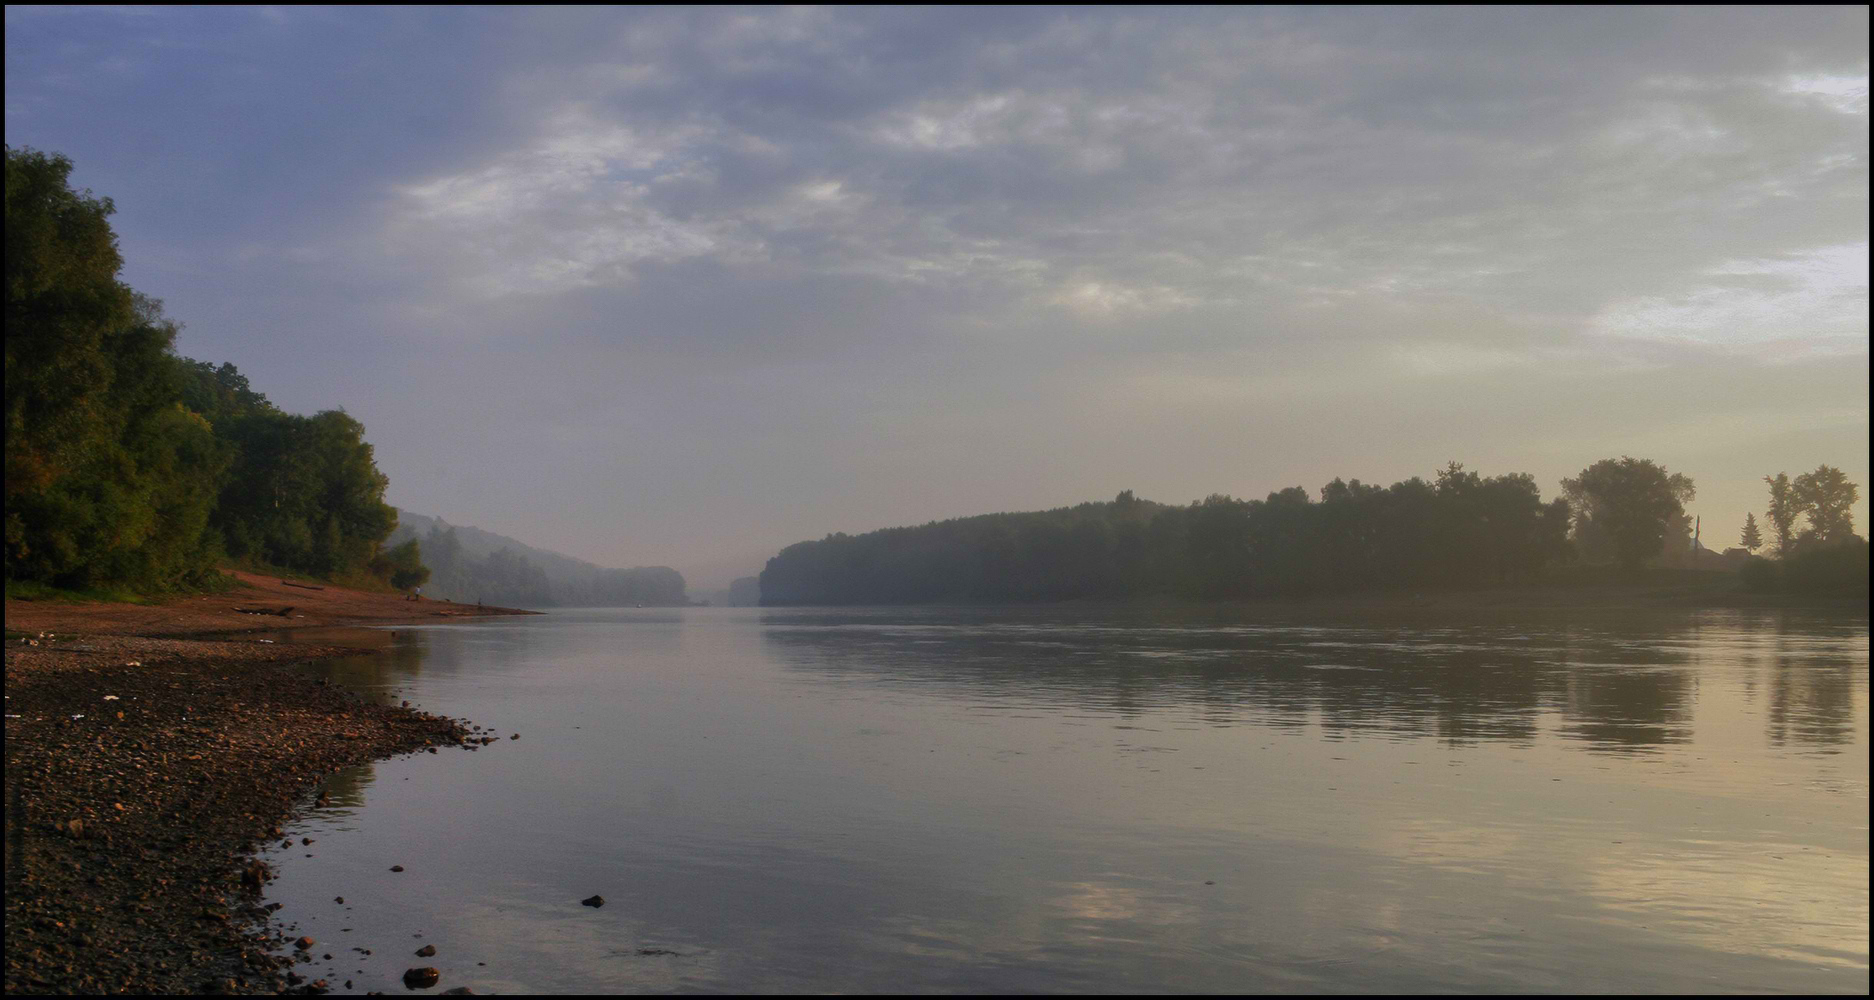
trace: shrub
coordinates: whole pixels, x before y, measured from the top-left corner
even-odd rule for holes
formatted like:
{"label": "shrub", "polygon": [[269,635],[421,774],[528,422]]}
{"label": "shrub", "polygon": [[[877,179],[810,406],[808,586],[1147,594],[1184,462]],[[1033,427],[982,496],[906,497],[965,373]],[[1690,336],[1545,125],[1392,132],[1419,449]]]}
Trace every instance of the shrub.
{"label": "shrub", "polygon": [[1742,564],[1739,571],[1740,578],[1745,588],[1757,592],[1768,592],[1776,590],[1778,585],[1778,574],[1776,564],[1767,558],[1756,556],[1750,556]]}
{"label": "shrub", "polygon": [[1852,535],[1838,542],[1805,548],[1784,561],[1782,572],[1784,586],[1790,591],[1817,595],[1866,597],[1869,592],[1869,547],[1865,539]]}

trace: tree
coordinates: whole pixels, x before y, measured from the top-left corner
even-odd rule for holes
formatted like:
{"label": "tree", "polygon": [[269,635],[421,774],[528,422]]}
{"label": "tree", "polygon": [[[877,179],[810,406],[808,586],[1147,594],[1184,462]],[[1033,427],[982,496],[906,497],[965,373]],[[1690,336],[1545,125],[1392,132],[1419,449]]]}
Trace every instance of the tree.
{"label": "tree", "polygon": [[384,551],[374,560],[371,568],[376,575],[387,580],[396,590],[408,590],[421,586],[431,578],[431,570],[423,564],[419,542],[415,538]]}
{"label": "tree", "polygon": [[1852,507],[1858,498],[1858,487],[1839,469],[1823,465],[1812,472],[1797,476],[1789,490],[1796,511],[1807,518],[1810,528],[1802,535],[1806,539],[1826,544],[1841,541],[1853,535]]}
{"label": "tree", "polygon": [[1794,527],[1800,512],[1793,494],[1793,487],[1787,474],[1780,473],[1773,477],[1765,476],[1764,481],[1770,486],[1771,498],[1767,513],[1772,529],[1778,557],[1788,555],[1794,538]]}
{"label": "tree", "polygon": [[155,300],[137,294],[118,279],[123,262],[108,220],[113,204],[69,187],[69,159],[8,146],[5,182],[5,569],[7,577],[69,587],[121,585],[152,593],[205,583],[223,552],[331,577],[366,571],[394,524],[394,510],[381,501],[388,481],[377,469],[361,424],[337,410],[302,418],[276,409],[231,365],[216,367],[175,356],[172,346],[178,331]]}
{"label": "tree", "polygon": [[237,457],[215,513],[215,524],[222,530],[231,556],[327,577],[336,577],[364,571],[396,524],[395,510],[382,500],[389,481],[377,468],[362,425],[341,411],[324,411],[308,418],[267,407],[227,420],[217,429],[235,445]]}
{"label": "tree", "polygon": [[68,473],[88,449],[97,447],[113,435],[103,398],[111,388],[115,341],[136,323],[135,294],[117,278],[123,263],[108,218],[115,210],[110,200],[71,190],[67,180],[73,164],[65,157],[9,147],[5,150],[5,317],[6,497],[9,510],[19,494],[44,489]]}
{"label": "tree", "polygon": [[117,582],[153,591],[187,586],[213,572],[215,548],[205,526],[227,458],[206,422],[180,404],[181,362],[170,349],[178,328],[162,316],[160,303],[137,295],[117,278],[122,263],[108,219],[112,203],[69,188],[70,161],[62,156],[6,148],[5,265],[5,524],[7,576],[75,587]]}
{"label": "tree", "polygon": [[1762,546],[1762,541],[1759,529],[1754,517],[1754,513],[1747,513],[1747,518],[1744,526],[1740,544],[1749,553],[1754,554],[1755,550]]}
{"label": "tree", "polygon": [[1577,478],[1562,480],[1575,520],[1578,539],[1589,539],[1630,573],[1637,571],[1646,560],[1660,554],[1669,531],[1678,527],[1685,515],[1683,505],[1695,497],[1693,481],[1681,474],[1672,474],[1654,462],[1626,457],[1603,460],[1583,470]]}

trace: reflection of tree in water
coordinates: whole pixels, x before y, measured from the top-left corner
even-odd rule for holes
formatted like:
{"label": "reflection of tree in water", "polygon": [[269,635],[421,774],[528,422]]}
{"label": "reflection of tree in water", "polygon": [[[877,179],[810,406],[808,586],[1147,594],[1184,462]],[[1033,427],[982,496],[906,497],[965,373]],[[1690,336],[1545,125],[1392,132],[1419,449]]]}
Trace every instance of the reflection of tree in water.
{"label": "reflection of tree in water", "polygon": [[1561,705],[1562,733],[1608,751],[1639,750],[1691,741],[1692,698],[1696,685],[1693,672],[1696,624],[1682,621],[1675,627],[1646,634],[1592,627],[1566,630],[1560,655],[1568,671]]}
{"label": "reflection of tree in water", "polygon": [[1640,749],[1691,741],[1690,698],[1695,685],[1689,670],[1638,666],[1631,671],[1584,666],[1570,671],[1563,711],[1563,733],[1607,750]]}
{"label": "reflection of tree in water", "polygon": [[1403,735],[1435,737],[1449,746],[1485,741],[1528,742],[1535,737],[1547,671],[1528,650],[1498,651],[1435,643],[1425,649],[1415,648],[1411,640],[1395,637],[1372,671],[1336,671],[1333,683],[1318,690],[1324,731],[1386,729]]}
{"label": "reflection of tree in water", "polygon": [[376,651],[359,655],[329,659],[321,664],[327,678],[380,703],[393,704],[398,700],[393,689],[419,675],[429,654],[425,633],[416,630],[382,631],[359,630],[370,638],[347,639],[347,644],[361,646],[367,643]]}
{"label": "reflection of tree in water", "polygon": [[1780,662],[1772,667],[1768,727],[1771,745],[1781,747],[1791,743],[1833,747],[1848,743],[1853,739],[1855,682],[1852,668],[1832,665]]}
{"label": "reflection of tree in water", "polygon": [[1212,725],[1248,720],[1267,725],[1319,724],[1327,735],[1387,735],[1434,738],[1449,744],[1535,740],[1543,713],[1561,713],[1562,735],[1610,752],[1632,751],[1689,738],[1691,678],[1685,618],[1654,616],[1602,623],[1594,630],[1486,619],[1455,627],[1445,618],[1432,628],[1393,613],[1392,620],[1246,622],[1188,612],[1011,612],[1000,610],[973,618],[968,611],[875,613],[855,618],[797,612],[768,617],[763,639],[790,668],[875,683],[942,688],[976,698],[995,698],[1129,715],[1160,709],[1193,711]]}
{"label": "reflection of tree in water", "polygon": [[368,763],[341,769],[330,774],[326,777],[322,786],[331,807],[347,810],[363,807],[366,792],[375,780],[374,766]]}
{"label": "reflection of tree in water", "polygon": [[1814,627],[1782,621],[1777,638],[1775,655],[1768,664],[1770,698],[1767,725],[1771,746],[1806,745],[1831,748],[1849,743],[1854,739],[1855,711],[1854,695],[1858,678],[1867,672],[1867,657],[1846,656],[1833,647],[1817,649],[1807,640]]}

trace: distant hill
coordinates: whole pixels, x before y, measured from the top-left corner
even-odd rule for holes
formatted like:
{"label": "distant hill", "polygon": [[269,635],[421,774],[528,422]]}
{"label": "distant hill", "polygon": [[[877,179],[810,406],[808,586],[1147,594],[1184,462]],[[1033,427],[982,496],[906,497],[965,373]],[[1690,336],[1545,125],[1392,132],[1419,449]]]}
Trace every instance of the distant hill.
{"label": "distant hill", "polygon": [[701,602],[709,605],[727,607],[751,607],[760,605],[760,591],[758,578],[753,576],[734,579],[729,587],[711,591],[704,591],[700,596]]}
{"label": "distant hill", "polygon": [[420,541],[436,528],[453,529],[464,553],[472,558],[484,558],[504,548],[524,557],[547,573],[549,579],[581,579],[600,572],[603,567],[553,551],[537,548],[515,539],[471,526],[452,525],[440,518],[397,509],[398,525],[387,547],[415,537]]}
{"label": "distant hill", "polygon": [[398,525],[386,546],[414,539],[420,543],[423,561],[433,572],[425,595],[468,603],[479,602],[524,607],[563,606],[669,606],[690,604],[681,573],[668,567],[607,568],[475,527],[452,525],[440,518],[398,509]]}

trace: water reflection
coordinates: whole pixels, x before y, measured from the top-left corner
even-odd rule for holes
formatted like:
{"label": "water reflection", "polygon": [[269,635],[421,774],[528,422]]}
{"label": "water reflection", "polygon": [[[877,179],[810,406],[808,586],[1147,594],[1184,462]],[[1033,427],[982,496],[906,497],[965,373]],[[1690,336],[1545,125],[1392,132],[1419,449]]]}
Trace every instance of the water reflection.
{"label": "water reflection", "polygon": [[1780,659],[1766,666],[1771,679],[1770,706],[1768,716],[1770,740],[1774,746],[1796,745],[1831,747],[1850,742],[1854,731],[1854,691],[1858,676],[1865,677],[1867,664],[1865,659],[1858,665],[1845,660],[1803,664]]}
{"label": "water reflection", "polygon": [[[1030,611],[1015,618],[1000,610],[977,617],[950,609],[940,624],[925,610],[865,614],[774,611],[764,620],[763,641],[792,669],[819,675],[939,689],[968,697],[1133,716],[1148,710],[1189,706],[1206,724],[1318,725],[1324,733],[1433,738],[1453,747],[1484,741],[1530,742],[1546,716],[1554,716],[1558,735],[1599,752],[1634,753],[1689,741],[1699,670],[1712,666],[1769,672],[1772,740],[1815,746],[1839,745],[1853,738],[1855,670],[1866,670],[1866,635],[1845,622],[1831,643],[1828,623],[1689,613],[1602,615],[1585,625],[1578,613],[1556,620],[1478,621],[1452,626],[1448,612],[1429,628],[1394,613],[1379,620],[1294,619],[1254,622],[1168,611],[1132,623],[1112,621],[1130,612]],[[1800,633],[1802,639],[1759,652],[1765,631]]]}
{"label": "water reflection", "polygon": [[[333,777],[329,827],[269,891],[311,933],[397,954],[421,931],[451,983],[508,992],[719,991],[1418,991],[1863,988],[1866,982],[1866,767],[1867,715],[1866,621],[1706,613],[1332,616],[1202,609],[618,610],[381,633],[385,654],[327,663],[330,677],[386,700],[404,699],[526,736],[473,754],[418,755]],[[397,989],[396,968],[349,960],[339,971],[365,989]],[[577,902],[594,891],[611,901],[597,912]]]}
{"label": "water reflection", "polygon": [[321,787],[325,794],[327,802],[323,808],[336,815],[348,815],[364,805],[369,790],[374,783],[375,771],[370,763],[340,769],[327,775]]}
{"label": "water reflection", "polygon": [[330,680],[382,703],[391,703],[400,685],[408,683],[421,676],[426,666],[432,663],[429,634],[419,630],[383,631],[357,630],[366,632],[368,637],[355,636],[333,637],[333,641],[344,641],[345,645],[376,650],[369,653],[329,660],[324,667],[325,674]]}

